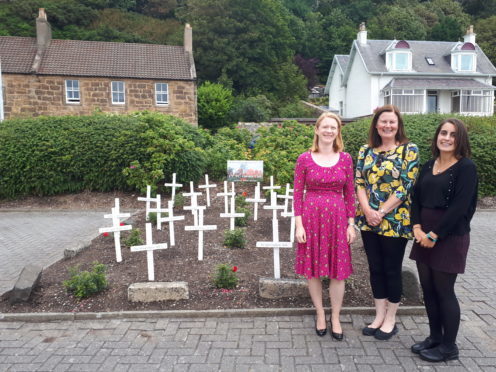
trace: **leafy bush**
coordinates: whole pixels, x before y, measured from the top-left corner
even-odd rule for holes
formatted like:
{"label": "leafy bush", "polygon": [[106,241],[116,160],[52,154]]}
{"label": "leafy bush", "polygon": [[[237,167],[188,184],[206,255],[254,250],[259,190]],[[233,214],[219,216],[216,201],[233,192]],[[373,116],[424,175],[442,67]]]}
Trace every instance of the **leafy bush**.
{"label": "leafy bush", "polygon": [[231,266],[227,264],[221,264],[216,267],[216,271],[214,275],[213,282],[217,288],[232,289],[236,287],[239,280],[236,273],[238,269],[237,266]]}
{"label": "leafy bush", "polygon": [[272,103],[266,96],[262,95],[250,97],[244,98],[246,97],[241,96],[236,100],[233,108],[231,112],[231,120],[234,122],[242,121],[243,122],[260,122],[267,121],[271,117],[272,107]]}
{"label": "leafy bush", "polygon": [[230,248],[245,248],[246,242],[245,233],[246,232],[242,229],[235,228],[234,230],[226,230],[224,236],[224,245]]}
{"label": "leafy bush", "polygon": [[185,204],[186,201],[184,196],[183,193],[177,193],[176,195],[175,193],[174,203],[174,207],[177,208],[182,208]]}
{"label": "leafy bush", "polygon": [[231,91],[220,84],[217,84],[206,81],[198,88],[198,119],[199,123],[202,127],[215,130],[219,128],[227,126],[230,122],[228,116],[233,106],[234,98]]}
{"label": "leafy bush", "polygon": [[246,227],[248,223],[248,220],[251,215],[251,211],[249,208],[238,206],[236,206],[236,213],[243,213],[245,214],[244,217],[239,217],[235,218],[235,226],[240,227]]}
{"label": "leafy bush", "polygon": [[308,126],[300,124],[295,121],[285,121],[281,126],[261,127],[257,132],[260,136],[255,144],[253,151],[253,159],[264,161],[264,175],[267,180],[272,174],[278,184],[293,183],[294,167],[296,160],[301,153],[308,150],[311,146],[313,137],[313,126]]}
{"label": "leafy bush", "polygon": [[301,102],[292,102],[294,103],[289,103],[284,106],[280,107],[277,111],[277,116],[280,118],[305,118],[318,117],[316,110],[306,105]]}
{"label": "leafy bush", "polygon": [[227,174],[227,160],[242,160],[249,159],[250,153],[246,146],[232,139],[221,136],[216,136],[216,141],[211,147],[206,150],[206,154],[208,159],[207,172],[212,179],[221,180],[225,179]]}
{"label": "leafy bush", "polygon": [[157,223],[157,213],[155,212],[149,212],[148,215],[148,222],[153,224],[154,225],[158,224]]}
{"label": "leafy bush", "polygon": [[107,288],[108,284],[105,274],[106,270],[106,266],[95,261],[91,272],[87,271],[80,271],[77,266],[69,269],[70,279],[63,282],[64,287],[71,292],[79,299],[86,298]]}
{"label": "leafy bush", "polygon": [[145,244],[141,236],[141,232],[140,229],[134,228],[136,229],[132,229],[126,240],[124,242],[125,245],[129,247],[134,246],[141,245]]}
{"label": "leafy bush", "polygon": [[238,207],[246,207],[248,204],[247,200],[246,202],[246,197],[243,195],[237,195],[235,198],[235,205]]}

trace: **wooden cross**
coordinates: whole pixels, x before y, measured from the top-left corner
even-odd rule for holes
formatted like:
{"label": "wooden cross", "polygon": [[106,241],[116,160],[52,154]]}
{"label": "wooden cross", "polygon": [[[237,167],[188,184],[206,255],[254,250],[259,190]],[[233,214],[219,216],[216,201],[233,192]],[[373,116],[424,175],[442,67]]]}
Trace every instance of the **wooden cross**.
{"label": "wooden cross", "polygon": [[[160,218],[160,222],[168,222],[169,224],[169,231],[170,247],[175,246],[174,222],[175,221],[184,220],[186,216],[174,216],[173,213],[173,203],[172,201],[168,201],[168,217],[162,218]],[[159,224],[159,220],[157,217],[157,225]]]}
{"label": "wooden cross", "polygon": [[288,213],[288,208],[289,200],[293,200],[293,196],[290,195],[290,193],[294,190],[290,188],[290,184],[288,182],[286,185],[286,191],[285,195],[277,195],[277,198],[284,199],[284,209],[283,213]]}
{"label": "wooden cross", "polygon": [[269,248],[273,248],[274,272],[274,277],[279,280],[280,277],[280,263],[279,248],[292,248],[293,244],[290,242],[279,242],[279,229],[277,215],[277,210],[283,209],[285,207],[277,205],[277,197],[275,192],[271,190],[271,204],[262,208],[267,209],[273,210],[273,217],[272,221],[273,233],[273,237],[272,241],[268,242],[257,242],[255,247]]}
{"label": "wooden cross", "polygon": [[131,252],[147,251],[148,280],[153,282],[155,278],[154,275],[154,260],[153,251],[160,249],[167,249],[167,243],[153,244],[152,235],[152,228],[151,223],[146,223],[146,245],[132,246],[130,248]]}
{"label": "wooden cross", "polygon": [[[228,213],[222,213],[221,212],[220,217],[230,218],[230,230],[234,230],[235,226],[235,218],[238,217],[244,217],[246,213],[236,213],[235,204],[235,196],[233,196],[232,195],[230,202],[230,212]],[[234,184],[234,182],[232,182],[232,189],[231,194],[235,195]]]}
{"label": "wooden cross", "polygon": [[197,200],[197,196],[203,194],[200,192],[195,192],[194,189],[193,183],[194,182],[190,181],[190,192],[188,193],[183,193],[184,196],[187,196],[191,198],[191,205],[189,206],[184,206],[183,209],[186,210],[191,210],[192,213],[194,218],[194,226],[198,225],[198,211],[200,206],[198,205]]}
{"label": "wooden cross", "polygon": [[176,182],[176,173],[173,173],[172,178],[172,183],[165,183],[164,186],[172,188],[171,199],[173,202],[174,205],[175,198],[175,194],[176,188],[180,188],[184,185],[177,183]]}
{"label": "wooden cross", "polygon": [[[218,193],[217,196],[224,196],[224,199],[225,209],[224,213],[228,213],[229,197],[233,197],[236,195],[232,192],[228,192],[228,190],[227,181],[224,181],[224,192],[222,193]],[[233,191],[234,189],[234,182],[233,184]]]}
{"label": "wooden cross", "polygon": [[205,184],[203,185],[199,185],[198,188],[201,189],[206,189],[206,193],[207,207],[210,207],[210,188],[214,188],[218,185],[214,184],[209,184],[208,174],[205,174]]}
{"label": "wooden cross", "polygon": [[169,209],[161,207],[161,195],[157,193],[156,200],[156,208],[151,208],[149,209],[149,213],[156,213],[157,229],[159,230],[163,229],[161,227],[162,218],[162,213],[168,213]]}
{"label": "wooden cross", "polygon": [[146,221],[150,220],[149,219],[150,202],[156,202],[157,200],[156,198],[152,198],[151,195],[151,186],[149,185],[147,185],[147,195],[144,199],[144,197],[138,197],[138,201],[145,201],[146,203],[146,207],[145,211],[146,215]]}
{"label": "wooden cross", "polygon": [[255,188],[255,194],[254,198],[247,198],[246,201],[249,202],[254,203],[254,221],[257,221],[258,209],[258,203],[262,203],[266,202],[266,199],[262,199],[260,196],[260,182],[257,182],[257,184]]}
{"label": "wooden cross", "polygon": [[[119,198],[115,198],[115,205],[113,209],[115,209],[115,213],[119,219],[122,218],[126,218],[130,217],[130,213],[121,213],[120,211]],[[104,218],[114,218],[114,213],[110,214],[108,214],[104,215]]]}
{"label": "wooden cross", "polygon": [[206,206],[199,206],[198,211],[199,212],[198,217],[198,225],[190,226],[185,226],[185,231],[198,231],[198,238],[199,236],[198,243],[198,260],[201,261],[203,260],[203,231],[212,230],[217,230],[217,225],[203,225],[203,212],[205,208],[206,210]]}
{"label": "wooden cross", "polygon": [[281,216],[284,217],[289,217],[291,218],[290,231],[290,242],[294,243],[295,231],[295,225],[294,206],[293,201],[291,201],[291,210],[287,212],[281,212]]}
{"label": "wooden cross", "polygon": [[112,226],[108,227],[100,228],[98,233],[110,233],[110,232],[114,233],[114,241],[116,257],[117,262],[122,262],[122,257],[120,241],[120,232],[122,231],[131,230],[133,226],[129,225],[120,226],[120,216],[124,214],[119,213],[118,204],[117,200],[116,203],[117,209],[112,207],[112,214],[110,215],[104,215],[105,218],[109,218],[111,215],[112,221]]}
{"label": "wooden cross", "polygon": [[263,189],[269,190],[271,191],[276,190],[281,188],[281,186],[278,186],[274,185],[274,183],[273,176],[270,176],[270,186],[263,186]]}

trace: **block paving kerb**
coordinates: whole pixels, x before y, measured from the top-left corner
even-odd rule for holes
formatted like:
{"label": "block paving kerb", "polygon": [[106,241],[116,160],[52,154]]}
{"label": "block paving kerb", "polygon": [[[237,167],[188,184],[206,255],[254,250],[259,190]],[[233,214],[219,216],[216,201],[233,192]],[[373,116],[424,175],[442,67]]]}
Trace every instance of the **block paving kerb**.
{"label": "block paving kerb", "polygon": [[442,370],[465,371],[496,371],[496,257],[494,253],[494,237],[491,233],[496,222],[496,211],[477,211],[473,222],[471,250],[469,254],[466,274],[460,275],[457,285],[458,295],[462,304],[462,321],[458,342],[460,349],[460,360],[434,365],[421,360],[409,350],[411,344],[424,338],[428,331],[427,317],[403,315],[398,318],[399,334],[386,343],[361,335],[360,329],[372,316],[344,314],[342,318],[346,341],[338,342],[328,337],[320,338],[315,335],[313,315],[294,316],[232,317],[204,317],[188,318],[97,319],[43,322],[0,321],[0,371],[28,371],[75,370],[108,371],[112,370],[213,371],[319,371],[335,370],[356,371],[433,371]]}

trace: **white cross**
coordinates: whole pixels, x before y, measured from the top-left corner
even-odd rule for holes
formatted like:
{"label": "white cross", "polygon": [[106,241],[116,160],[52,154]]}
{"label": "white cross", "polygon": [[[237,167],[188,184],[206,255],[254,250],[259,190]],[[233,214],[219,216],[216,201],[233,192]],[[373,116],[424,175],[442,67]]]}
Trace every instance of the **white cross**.
{"label": "white cross", "polygon": [[291,217],[290,232],[290,242],[294,243],[295,231],[295,225],[294,206],[293,201],[291,201],[291,210],[287,212],[281,212],[281,216],[284,217]]}
{"label": "white cross", "polygon": [[149,219],[150,202],[156,202],[157,200],[156,198],[152,198],[151,195],[151,186],[149,185],[147,185],[147,195],[144,199],[144,197],[138,197],[138,201],[145,201],[146,203],[145,216],[146,214],[146,221],[150,220]]}
{"label": "white cross", "polygon": [[290,193],[294,190],[290,188],[290,184],[288,182],[286,185],[286,191],[285,195],[277,195],[277,198],[284,199],[284,212],[282,213],[288,213],[288,202],[289,200],[293,200],[293,196],[290,195]]}
{"label": "white cross", "polygon": [[254,203],[254,221],[257,221],[258,209],[258,203],[262,203],[266,202],[266,199],[262,199],[260,196],[260,182],[257,182],[257,186],[255,188],[255,194],[254,198],[247,198],[246,201],[249,202]]}
{"label": "white cross", "polygon": [[[125,218],[130,217],[130,213],[120,213],[120,207],[119,198],[115,198],[115,205],[113,209],[115,209],[115,213],[119,219],[121,218]],[[104,215],[104,218],[114,218],[114,213],[110,214],[108,214]]]}
{"label": "white cross", "polygon": [[273,176],[270,176],[270,186],[263,186],[263,190],[264,189],[272,191],[278,189],[282,188],[280,187],[282,186],[275,186],[274,183]]}
{"label": "white cross", "polygon": [[198,205],[197,200],[197,196],[203,194],[200,192],[195,192],[194,190],[194,186],[192,181],[190,181],[190,192],[188,193],[183,193],[184,197],[185,196],[191,197],[191,205],[189,206],[184,206],[183,209],[186,210],[191,210],[192,213],[194,218],[194,226],[198,225],[198,211],[200,206]]}
{"label": "white cross", "polygon": [[146,245],[132,246],[130,248],[131,252],[147,251],[148,281],[155,281],[154,272],[154,262],[153,251],[160,249],[167,249],[167,243],[153,244],[152,235],[152,228],[151,223],[146,223]]}
{"label": "white cross", "polygon": [[176,187],[177,188],[180,188],[184,185],[177,183],[176,182],[176,173],[173,173],[172,179],[172,183],[165,183],[164,186],[172,188],[171,199],[173,202],[174,205]]}
{"label": "white cross", "polygon": [[[122,262],[122,257],[120,241],[120,232],[122,231],[131,230],[133,226],[129,225],[120,226],[120,215],[119,210],[114,207],[111,215],[104,215],[105,218],[110,218],[107,216],[111,216],[112,220],[112,226],[108,227],[100,228],[98,233],[107,233],[114,232],[114,241],[116,257],[117,262]],[[116,205],[118,208],[118,201],[116,201]]]}
{"label": "white cross", "polygon": [[159,222],[168,222],[169,224],[169,231],[170,247],[175,246],[174,224],[174,221],[184,220],[186,216],[174,216],[173,213],[173,203],[172,201],[168,201],[168,217],[162,218],[157,218],[157,226]]}
{"label": "white cross", "polygon": [[[234,230],[235,226],[235,218],[238,217],[244,217],[246,213],[236,213],[235,204],[235,198],[236,197],[232,196],[230,202],[230,212],[228,213],[222,213],[221,212],[220,217],[230,218],[230,230]],[[234,182],[232,182],[232,194],[235,195],[234,186]]]}
{"label": "white cross", "polygon": [[273,210],[273,217],[272,221],[273,233],[273,240],[269,242],[257,242],[255,247],[269,248],[273,248],[274,270],[274,277],[279,280],[280,277],[280,265],[279,248],[292,248],[293,244],[290,242],[279,242],[279,229],[277,215],[277,210],[285,208],[284,207],[277,205],[277,197],[275,192],[271,190],[271,204],[262,208],[269,209]]}
{"label": "white cross", "polygon": [[[227,181],[224,181],[224,192],[222,193],[217,193],[217,196],[224,196],[225,212],[223,213],[228,213],[228,207],[229,203],[228,201],[230,196],[232,197],[236,196],[232,193],[234,192],[228,192]],[[232,184],[234,185],[234,183]],[[234,186],[232,187],[234,188]]]}
{"label": "white cross", "polygon": [[157,193],[156,200],[156,208],[151,208],[149,209],[149,213],[156,213],[157,229],[159,230],[163,229],[161,227],[161,222],[163,221],[162,217],[162,213],[168,213],[169,209],[161,207],[161,195]]}
{"label": "white cross", "polygon": [[206,194],[207,206],[210,207],[210,188],[214,188],[218,185],[214,184],[209,184],[209,179],[207,174],[205,174],[205,184],[203,185],[199,185],[198,188],[201,189],[206,189]]}
{"label": "white cross", "polygon": [[203,210],[207,207],[205,206],[200,206],[198,209],[199,214],[198,217],[198,225],[190,226],[185,226],[185,231],[198,231],[199,236],[198,245],[198,260],[201,261],[203,260],[203,231],[210,230],[217,230],[217,225],[203,225]]}

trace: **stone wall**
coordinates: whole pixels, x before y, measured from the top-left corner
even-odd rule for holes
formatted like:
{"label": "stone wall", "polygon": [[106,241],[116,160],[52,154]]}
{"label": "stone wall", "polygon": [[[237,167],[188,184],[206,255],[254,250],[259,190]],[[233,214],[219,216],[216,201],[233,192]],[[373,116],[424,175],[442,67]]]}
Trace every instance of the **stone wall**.
{"label": "stone wall", "polygon": [[[156,111],[181,117],[192,124],[197,126],[197,97],[196,82],[190,81],[178,81],[131,79],[117,79],[90,77],[74,77],[10,74],[3,73],[4,95],[4,111],[6,119],[17,117],[30,117],[44,115],[48,116],[71,115],[89,115],[99,110],[104,112],[119,113],[127,113],[140,110]],[[66,103],[65,94],[65,79],[79,80],[80,94],[80,103]],[[124,81],[126,95],[125,104],[112,104],[111,95],[111,81]],[[154,97],[155,82],[169,83],[169,103],[165,105],[156,105]]]}

